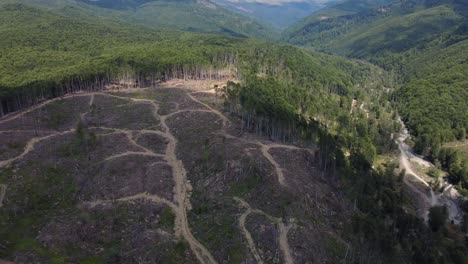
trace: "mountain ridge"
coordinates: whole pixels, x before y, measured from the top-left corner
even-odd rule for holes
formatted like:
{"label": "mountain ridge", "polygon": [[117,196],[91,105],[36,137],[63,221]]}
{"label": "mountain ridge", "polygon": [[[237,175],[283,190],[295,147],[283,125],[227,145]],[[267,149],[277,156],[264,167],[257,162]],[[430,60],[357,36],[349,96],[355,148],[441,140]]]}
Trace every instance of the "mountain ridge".
{"label": "mountain ridge", "polygon": [[[467,1],[453,0],[438,1],[426,0],[408,0],[393,3],[377,8],[372,8],[350,15],[346,14],[320,21],[314,21],[283,36],[283,39],[291,43],[313,47],[317,50],[349,57],[367,60],[383,67],[398,77],[398,88],[394,95],[393,103],[399,110],[412,135],[415,151],[436,162],[445,160],[446,150],[441,151],[443,143],[465,140],[468,127],[468,108],[465,102],[468,101],[467,87],[468,79],[468,33],[467,29],[468,17],[468,5]],[[451,161],[445,161],[441,166],[450,171],[454,184],[458,184],[461,191],[468,187],[468,179],[463,172],[462,165],[456,166]],[[456,164],[468,163],[459,155]]]}
{"label": "mountain ridge", "polygon": [[76,0],[58,1],[28,0],[1,0],[0,4],[11,3],[22,3],[46,8],[60,14],[67,16],[71,16],[75,15],[80,16],[85,15],[91,17],[96,17],[122,23],[130,23],[137,25],[151,27],[158,29],[169,30],[179,30],[210,33],[217,33],[242,37],[251,37],[263,39],[268,39],[275,38],[276,33],[267,26],[219,6],[214,3],[207,0],[200,1],[190,0],[171,1],[159,0],[144,0],[140,1],[124,0],[120,0],[116,6],[114,1],[98,1]]}

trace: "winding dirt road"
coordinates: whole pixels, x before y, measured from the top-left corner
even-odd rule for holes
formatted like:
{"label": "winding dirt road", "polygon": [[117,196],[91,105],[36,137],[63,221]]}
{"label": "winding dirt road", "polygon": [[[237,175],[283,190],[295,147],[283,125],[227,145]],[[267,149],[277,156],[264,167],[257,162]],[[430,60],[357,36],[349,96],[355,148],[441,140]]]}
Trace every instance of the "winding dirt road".
{"label": "winding dirt road", "polygon": [[267,160],[272,164],[275,169],[278,179],[278,181],[281,185],[286,186],[285,179],[282,168],[280,166],[269,152],[270,147],[266,146],[268,145],[261,144],[261,149],[262,153]]}
{"label": "winding dirt road", "polygon": [[225,128],[230,122],[230,120],[223,114],[219,111],[213,108],[207,104],[199,100],[194,97],[189,93],[186,94],[194,101],[206,107],[211,110],[211,112],[217,115],[222,119],[223,123],[223,127]]}
{"label": "winding dirt road", "polygon": [[[251,235],[245,227],[245,221],[249,214],[256,213],[264,215],[272,221],[278,224],[279,234],[278,241],[284,257],[284,263],[289,264],[294,263],[289,246],[287,235],[290,228],[290,226],[286,226],[283,222],[281,218],[275,218],[258,209],[252,210],[249,204],[240,198],[236,197],[234,199],[247,209],[241,216],[239,220],[239,225],[245,236],[251,251],[258,263],[263,263]],[[230,135],[223,129],[223,135],[227,138],[233,138],[249,142],[260,146],[262,154],[273,166],[278,177],[278,181],[282,186],[286,186],[284,174],[281,167],[269,152],[270,148],[280,148],[305,150],[311,153],[313,152],[309,149],[296,147],[297,146],[278,144],[264,144],[258,141],[249,141]],[[193,100],[203,105],[209,109],[223,120],[223,128],[225,128],[231,121],[219,111],[204,103],[198,100],[189,93],[189,97]]]}
{"label": "winding dirt road", "polygon": [[75,131],[75,129],[69,129],[71,130],[60,132],[55,133],[42,137],[37,137],[32,139],[26,144],[25,148],[22,153],[18,156],[7,160],[1,161],[0,162],[0,168],[5,167],[18,160],[22,158],[35,149],[35,145],[40,142],[44,140],[50,139],[50,138],[71,133]]}
{"label": "winding dirt road", "polygon": [[[178,160],[176,155],[177,139],[170,133],[170,129],[166,122],[167,116],[161,116],[161,124],[165,131],[165,135],[169,142],[166,149],[166,160],[171,167],[172,167],[175,184],[175,196],[178,206],[176,209],[176,222],[175,227],[176,235],[182,235],[187,241],[195,254],[201,263],[217,263],[211,254],[192,234],[188,223],[187,214],[187,209],[190,209],[190,201],[188,196],[188,192],[191,188],[186,178],[186,171],[182,161]],[[157,115],[158,106],[153,102],[151,102],[155,109],[155,115]]]}
{"label": "winding dirt road", "polygon": [[257,140],[256,141],[252,141],[231,135],[223,131],[223,136],[230,139],[234,139],[259,146],[263,156],[267,159],[274,168],[278,178],[278,182],[283,186],[287,186],[286,180],[283,171],[281,167],[274,158],[269,152],[273,148],[280,148],[292,150],[301,150],[306,151],[313,155],[314,154],[311,149],[306,148],[302,148],[291,145],[277,144],[278,143],[269,144],[265,144]]}
{"label": "winding dirt road", "polygon": [[240,216],[239,221],[239,226],[243,233],[245,238],[246,238],[248,245],[249,248],[255,259],[259,264],[263,264],[263,259],[262,261],[261,257],[256,248],[255,243],[250,233],[247,229],[245,224],[247,216],[252,213],[251,209],[247,207],[247,210]]}
{"label": "winding dirt road", "polygon": [[87,96],[94,94],[95,93],[79,92],[80,93],[75,93],[64,95],[66,96],[58,97],[43,102],[29,108],[19,112],[13,112],[10,114],[4,115],[0,121],[0,124],[16,119],[24,115],[42,107],[53,102],[68,98],[78,97]]}
{"label": "winding dirt road", "polygon": [[[6,160],[0,162],[0,168],[5,167],[18,160],[22,158],[29,153],[35,149],[35,145],[41,141],[49,139],[53,137],[75,132],[75,129],[71,129],[66,131],[60,132],[52,133],[46,136],[32,138],[26,145],[23,151],[19,156]],[[51,103],[57,101],[67,98],[89,96],[90,98],[89,107],[94,103],[94,95],[98,93],[81,93],[77,94],[72,94],[61,97],[55,98],[39,104],[19,113],[11,113],[15,115],[0,120],[0,124],[20,118],[26,114],[45,106],[46,105]],[[0,133],[10,132],[12,131],[0,131]],[[29,132],[27,131],[17,131],[20,132]],[[48,130],[47,133],[51,133]]]}
{"label": "winding dirt road", "polygon": [[[89,106],[94,105],[94,95],[96,94],[123,99],[137,103],[150,103],[154,108],[153,113],[155,117],[160,119],[165,132],[145,130],[139,130],[133,131],[121,129],[115,129],[96,127],[96,129],[108,129],[114,132],[124,133],[131,143],[143,149],[145,152],[126,152],[108,157],[106,161],[129,155],[144,155],[158,157],[163,157],[172,168],[175,185],[175,201],[177,201],[177,205],[155,195],[150,195],[147,193],[138,194],[133,196],[120,198],[113,201],[131,201],[139,199],[144,199],[168,205],[173,209],[176,217],[175,230],[176,236],[182,236],[188,243],[198,259],[202,263],[217,263],[214,259],[211,254],[192,234],[188,223],[187,214],[187,209],[190,209],[190,205],[189,196],[190,186],[186,178],[186,171],[181,161],[177,159],[176,153],[177,139],[170,133],[170,129],[166,123],[166,118],[170,115],[161,117],[157,114],[159,107],[154,101],[145,99],[138,99],[122,97],[99,92],[101,93],[83,94],[75,94],[50,100],[30,108],[20,113],[16,113],[10,117],[0,120],[1,124],[21,117],[28,113],[40,108],[50,103],[66,98],[76,96],[90,96]],[[145,147],[138,144],[132,137],[132,132],[145,133],[154,133],[165,137],[169,142],[167,146],[165,155],[161,155],[153,152]],[[43,137],[32,138],[26,145],[25,149],[19,156],[6,160],[0,162],[0,168],[7,166],[16,161],[22,158],[35,149],[35,145],[39,142],[61,135],[74,132],[75,128],[67,131],[54,133]],[[93,206],[111,201],[88,201],[87,203]],[[1,200],[2,202],[6,186],[0,188]],[[84,119],[85,113],[79,116]]]}
{"label": "winding dirt road", "polygon": [[212,110],[196,109],[190,109],[188,110],[179,110],[175,112],[165,115],[166,118],[176,115],[180,114],[181,113],[192,112],[213,113],[213,111]]}
{"label": "winding dirt road", "polygon": [[[164,132],[159,132],[155,133],[167,138],[168,142],[165,154],[163,157],[172,169],[173,176],[175,184],[175,200],[178,206],[172,207],[175,214],[175,230],[176,236],[184,238],[188,243],[190,247],[195,254],[198,260],[202,263],[217,263],[211,254],[192,234],[188,223],[187,212],[191,207],[189,198],[189,194],[191,187],[186,178],[186,171],[182,161],[178,160],[176,155],[177,139],[170,133],[170,129],[166,122],[166,119],[175,114],[171,114],[160,116],[158,114],[159,106],[155,101],[146,99],[138,99],[121,97],[114,95],[110,95],[113,97],[130,100],[134,102],[148,103],[154,107],[153,114],[155,118],[160,119]],[[149,130],[136,130],[141,133],[147,133]],[[153,152],[148,149],[146,150],[157,156],[161,156]],[[139,145],[133,140],[132,140],[134,144]]]}
{"label": "winding dirt road", "polygon": [[291,250],[290,250],[287,236],[290,228],[292,227],[290,226],[286,226],[281,220],[278,225],[279,229],[279,241],[280,247],[283,253],[284,259],[284,263],[288,264],[292,264],[293,263],[293,259],[291,254]]}
{"label": "winding dirt road", "polygon": [[152,195],[146,192],[138,194],[132,196],[124,197],[116,199],[110,200],[96,200],[88,202],[86,202],[82,203],[91,207],[95,207],[99,205],[116,202],[126,202],[144,199],[144,200],[148,200],[153,202],[158,203],[164,204],[170,207],[171,209],[176,210],[177,206],[173,203],[167,200],[156,195]]}
{"label": "winding dirt road", "polygon": [[256,247],[253,239],[250,233],[247,229],[245,225],[246,218],[251,214],[259,214],[264,216],[277,225],[279,234],[278,237],[278,241],[281,252],[282,251],[284,263],[286,264],[290,264],[294,263],[289,246],[287,235],[289,230],[292,227],[289,225],[285,225],[282,218],[274,217],[268,214],[261,210],[257,209],[252,209],[248,203],[244,199],[237,197],[232,198],[238,202],[240,206],[247,210],[240,216],[239,220],[239,224],[242,231],[248,243],[249,248],[258,263],[264,263]]}
{"label": "winding dirt road", "polygon": [[[16,113],[10,117],[0,120],[0,124],[22,117],[26,114],[55,101],[74,96],[90,96],[89,106],[94,105],[94,99],[96,94],[123,99],[135,103],[143,103],[152,105],[154,109],[153,115],[160,120],[163,132],[154,130],[131,130],[101,127],[89,127],[96,129],[110,130],[114,133],[124,133],[132,144],[141,148],[143,152],[126,152],[108,157],[105,161],[129,155],[144,155],[163,158],[172,169],[173,177],[175,183],[174,198],[175,204],[156,195],[151,195],[147,193],[142,193],[127,197],[119,198],[111,201],[103,200],[90,201],[84,203],[93,206],[114,201],[126,202],[143,199],[168,205],[175,213],[175,235],[184,238],[200,262],[213,264],[217,263],[209,251],[192,235],[186,212],[191,209],[190,196],[191,187],[187,179],[186,171],[182,161],[177,159],[176,150],[178,142],[167,124],[165,119],[184,112],[209,112],[218,116],[223,121],[223,134],[227,137],[245,141],[247,140],[227,134],[224,129],[230,124],[230,120],[219,111],[195,98],[191,94],[187,93],[191,100],[205,106],[208,110],[197,109],[193,110],[181,110],[162,116],[158,115],[159,105],[153,100],[122,97],[101,92],[91,93],[75,94],[53,99],[30,108],[20,113]],[[257,209],[251,209],[249,205],[239,198],[243,207],[247,210],[241,217],[239,225],[247,240],[250,248],[257,262],[263,263],[252,238],[245,226],[245,219],[252,213],[262,214],[278,225],[279,232],[278,241],[284,257],[284,263],[291,264],[293,260],[288,243],[287,234],[290,227],[285,225],[280,218],[273,217]],[[141,134],[152,133],[162,136],[168,140],[165,155],[158,154],[137,143],[133,137],[133,133]],[[280,166],[268,151],[272,148],[303,149],[294,146],[277,144],[264,144],[257,140],[248,142],[260,146],[262,153],[274,167],[280,184],[285,185],[284,175]],[[35,145],[40,142],[58,136],[75,132],[75,128],[67,131],[53,133],[43,137],[32,138],[26,145],[23,152],[19,155],[8,160],[0,161],[0,168],[7,166],[16,161],[21,159],[35,149]],[[6,186],[0,184],[0,207],[5,194]],[[82,120],[89,111],[81,115]]]}
{"label": "winding dirt road", "polygon": [[[409,161],[411,157],[415,158],[415,156],[412,152],[411,148],[405,143],[406,139],[410,136],[408,131],[403,122],[400,120],[403,127],[403,131],[397,140],[400,152],[400,167],[406,171],[403,181],[411,190],[414,193],[421,199],[417,206],[421,217],[427,221],[428,219],[429,209],[434,206],[445,206],[448,210],[448,218],[456,224],[460,224],[462,220],[461,218],[462,214],[461,210],[453,198],[445,192],[439,194],[435,194],[431,186],[413,170],[412,166]],[[430,163],[424,160],[417,163],[423,164]],[[422,185],[422,187],[416,184]]]}

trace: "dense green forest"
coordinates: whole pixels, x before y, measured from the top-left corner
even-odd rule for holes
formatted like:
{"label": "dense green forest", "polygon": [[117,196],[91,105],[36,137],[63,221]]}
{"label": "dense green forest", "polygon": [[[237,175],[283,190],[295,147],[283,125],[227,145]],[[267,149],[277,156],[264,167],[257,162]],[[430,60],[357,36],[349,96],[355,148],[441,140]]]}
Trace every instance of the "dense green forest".
{"label": "dense green forest", "polygon": [[277,46],[265,49],[266,43],[261,41],[210,35],[202,35],[193,33],[158,31],[129,26],[125,27],[108,24],[86,23],[43,10],[17,4],[2,6],[0,10],[1,16],[1,30],[4,37],[0,40],[1,52],[1,76],[2,96],[20,96],[24,90],[31,96],[30,89],[43,93],[45,89],[67,89],[72,87],[76,81],[94,83],[115,78],[120,74],[130,72],[145,80],[164,78],[172,74],[182,74],[191,75],[190,67],[222,68],[232,64],[239,68],[238,74],[240,79],[254,69],[267,74],[277,73],[283,76],[291,76],[305,88],[319,91],[331,89],[338,94],[352,94],[349,90],[355,77],[363,78],[364,74],[361,68],[369,67],[334,57],[315,53],[311,54],[296,48]]}
{"label": "dense green forest", "polygon": [[44,8],[57,14],[88,22],[94,21],[118,23],[122,26],[129,24],[154,28],[161,30],[167,30],[171,31],[175,29],[192,32],[214,33],[240,37],[250,37],[264,39],[270,39],[275,37],[276,32],[267,25],[245,16],[238,14],[209,1],[183,0],[174,1],[162,0],[140,1],[125,0],[115,1],[96,1],[74,0],[46,1],[42,0],[1,0],[0,4],[19,3]]}
{"label": "dense green forest", "polygon": [[162,79],[164,75],[181,73],[196,65],[216,68],[217,61],[221,64],[233,63],[230,59],[234,53],[233,47],[240,45],[248,46],[251,40],[173,31],[158,31],[145,28],[97,23],[88,23],[72,18],[62,16],[48,11],[16,4],[2,6],[0,10],[2,39],[0,43],[1,77],[0,84],[3,98],[30,96],[19,100],[3,100],[3,111],[18,108],[13,102],[28,104],[38,95],[55,96],[64,92],[63,89],[75,89],[87,86],[101,86],[113,79],[120,79],[121,75],[130,73],[143,78]]}
{"label": "dense green forest", "polygon": [[[287,41],[298,42],[295,44],[304,44],[305,40],[310,40],[316,36],[311,35],[309,30],[325,21],[329,21],[334,18],[349,16],[363,12],[392,2],[391,0],[362,0],[358,1],[354,0],[346,0],[319,10],[304,18],[288,28],[282,33],[282,38]],[[333,29],[329,25],[320,30],[326,30]]]}
{"label": "dense green forest", "polygon": [[[468,4],[464,1],[453,0],[448,1],[408,0],[346,13],[346,5],[340,4],[323,11],[325,14],[330,13],[329,18],[320,20],[317,15],[313,15],[284,34],[283,39],[291,43],[313,47],[319,50],[367,60],[379,65],[395,75],[401,88],[396,90],[392,100],[414,137],[416,151],[437,161],[442,143],[465,139],[468,126],[468,89],[468,60],[467,43]],[[468,174],[461,176],[460,171],[454,182],[467,186]]]}
{"label": "dense green forest", "polygon": [[[466,139],[468,105],[468,38],[467,23],[468,7],[465,1],[400,1],[388,5],[349,9],[345,2],[313,15],[283,33],[283,40],[293,44],[304,45],[323,52],[367,60],[386,69],[395,80],[394,87],[397,87],[390,100],[397,109],[414,137],[414,146],[416,151],[431,158],[438,168],[448,171],[452,182],[465,194],[468,187],[468,159],[455,149],[443,146],[444,142]],[[361,182],[358,199],[377,201],[369,197],[384,196],[376,199],[381,203],[389,202],[384,211],[392,215],[395,222],[405,226],[403,229],[414,224],[413,229],[419,224],[400,211],[405,202],[396,194],[401,191],[401,181],[392,180],[393,168],[390,167],[374,170],[370,174],[360,173],[353,183]],[[385,242],[395,246],[392,256],[409,253],[399,247],[409,242],[412,246],[413,262],[431,263],[443,261],[422,248],[431,248],[431,252],[438,251],[451,256],[451,262],[465,263],[464,250],[460,245],[450,244],[441,245],[432,237],[422,238],[424,231],[412,239],[425,242],[419,244],[405,240],[412,236],[400,236],[395,241],[390,233],[384,235],[388,240]],[[374,237],[378,243],[388,226],[375,220],[369,220],[368,230],[364,224],[360,226],[367,237]],[[380,208],[373,207],[372,203],[364,202],[362,210],[378,218]],[[438,209],[431,210],[430,218],[447,214]],[[356,160],[351,155],[350,159],[358,163],[357,160],[365,160],[366,155],[361,155]],[[380,189],[375,193],[369,190]]]}
{"label": "dense green forest", "polygon": [[[338,130],[337,119],[346,124],[350,122],[345,115],[349,112],[353,98],[358,98],[362,101],[371,101],[371,96],[364,96],[363,89],[357,89],[357,85],[362,84],[370,78],[379,78],[378,70],[367,64],[352,62],[332,56],[307,52],[301,49],[283,46],[266,46],[264,42],[226,37],[183,33],[178,34],[161,31],[143,31],[142,29],[105,26],[84,23],[41,10],[21,5],[7,5],[2,7],[2,31],[6,37],[0,40],[1,51],[2,93],[5,97],[32,97],[17,101],[25,105],[37,95],[61,93],[88,85],[96,87],[129,72],[144,81],[164,78],[173,74],[192,75],[191,69],[200,68],[221,68],[233,65],[238,68],[237,77],[260,88],[247,91],[268,95],[268,91],[262,91],[261,87],[278,90],[287,106],[279,104],[274,106],[291,108],[293,113],[303,115],[308,120],[315,119],[335,130]],[[25,23],[29,17],[34,17],[34,23]],[[16,108],[4,102],[4,108]],[[372,100],[382,96],[378,91]],[[270,76],[265,79],[256,76],[261,75]],[[262,106],[256,102],[250,102],[257,107]],[[374,134],[375,140],[382,137]],[[290,119],[291,115],[283,118]],[[86,38],[79,37],[86,34]]]}
{"label": "dense green forest", "polygon": [[[395,178],[396,164],[391,163],[375,166],[376,153],[388,153],[395,147],[390,139],[390,133],[399,129],[399,123],[395,122],[389,103],[374,107],[370,119],[361,113],[349,114],[349,107],[344,106],[343,102],[354,97],[355,90],[340,91],[333,89],[321,94],[311,93],[301,87],[294,79],[275,74],[265,77],[254,70],[246,80],[238,84],[230,82],[226,88],[227,96],[226,106],[229,111],[240,115],[245,122],[245,128],[260,134],[281,140],[301,141],[318,145],[320,150],[317,161],[320,169],[326,173],[328,182],[340,181],[349,197],[355,201],[355,205],[359,210],[352,220],[352,244],[364,251],[378,252],[385,258],[378,261],[393,263],[411,262],[416,263],[463,263],[467,261],[465,254],[466,248],[460,240],[449,237],[445,222],[447,216],[434,209],[434,215],[429,218],[435,223],[428,227],[412,213],[408,211],[408,201],[403,193],[403,174]],[[330,112],[316,112],[321,101]],[[356,256],[364,261],[376,261],[365,254]],[[302,57],[298,59],[307,66],[307,60]],[[387,101],[385,95],[380,95],[381,102]],[[308,68],[306,66],[301,74],[306,74]],[[371,241],[371,247],[363,241]],[[320,113],[324,114],[322,118],[318,117]],[[329,123],[325,121],[336,120]]]}
{"label": "dense green forest", "polygon": [[[466,21],[467,7],[464,1],[454,0],[439,1],[419,0],[405,0],[375,7],[369,4],[367,8],[358,9],[350,14],[347,13],[346,2],[329,8],[302,21],[285,32],[282,37],[287,42],[300,45],[310,46],[323,51],[369,60],[378,63],[378,58],[385,57],[386,53],[401,53],[413,49],[424,49],[429,42],[438,39],[443,33],[448,34]],[[331,14],[322,16],[322,12]],[[389,67],[387,60],[384,66]],[[356,1],[350,3],[360,2]]]}

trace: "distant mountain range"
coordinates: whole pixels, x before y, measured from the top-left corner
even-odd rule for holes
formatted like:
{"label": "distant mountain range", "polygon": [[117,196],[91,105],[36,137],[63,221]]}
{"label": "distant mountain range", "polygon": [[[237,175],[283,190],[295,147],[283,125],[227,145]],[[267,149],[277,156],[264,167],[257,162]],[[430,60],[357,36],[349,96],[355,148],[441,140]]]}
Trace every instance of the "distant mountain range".
{"label": "distant mountain range", "polygon": [[310,46],[320,50],[360,58],[368,59],[385,51],[402,52],[434,40],[444,33],[448,33],[466,20],[468,5],[460,0],[444,0],[440,1],[426,0],[405,0],[396,2],[388,0],[348,0],[321,10],[309,16],[283,32],[283,40],[293,44]]}
{"label": "distant mountain range", "polygon": [[240,13],[266,22],[278,29],[283,29],[297,22],[301,19],[322,8],[335,2],[330,0],[214,0],[219,4],[230,8]]}
{"label": "distant mountain range", "polygon": [[213,2],[206,0],[177,0],[173,1],[165,0],[54,0],[50,1],[42,0],[1,0],[0,4],[11,3],[20,3],[48,8],[59,14],[64,14],[68,16],[76,16],[82,18],[88,16],[103,18],[114,21],[146,26],[159,29],[176,30],[209,33],[224,34],[239,37],[250,37],[264,39],[270,39],[274,37],[276,33],[268,26],[253,19],[220,6]]}
{"label": "distant mountain range", "polygon": [[279,31],[285,29],[316,11],[340,1],[341,0],[17,0],[0,0],[0,4],[11,3],[20,3],[52,9],[59,13],[66,9],[68,13],[71,7],[83,14],[89,13],[99,17],[107,17],[127,23],[141,24],[146,26],[187,31],[227,34],[240,37],[251,37],[265,39],[275,39]]}

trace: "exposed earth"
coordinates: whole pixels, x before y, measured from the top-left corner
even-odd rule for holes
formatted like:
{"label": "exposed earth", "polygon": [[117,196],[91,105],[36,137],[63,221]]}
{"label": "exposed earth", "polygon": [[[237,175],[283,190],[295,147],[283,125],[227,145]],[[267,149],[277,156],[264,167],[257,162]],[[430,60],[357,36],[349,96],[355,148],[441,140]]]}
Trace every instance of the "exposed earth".
{"label": "exposed earth", "polygon": [[222,102],[210,88],[193,90],[179,86],[74,94],[48,101],[22,112],[0,118],[0,220],[0,259],[21,263],[101,263],[332,263],[344,259],[350,249],[346,227],[352,215],[352,208],[333,182],[316,168],[315,149],[283,144],[242,131],[239,119],[223,111]]}
{"label": "exposed earth", "polygon": [[426,221],[428,221],[429,209],[434,206],[445,206],[448,210],[448,216],[449,220],[458,225],[462,222],[463,214],[459,206],[460,199],[460,195],[453,186],[443,180],[439,183],[443,190],[440,194],[435,194],[432,186],[421,176],[414,170],[410,161],[428,167],[433,166],[432,164],[413,153],[412,150],[405,142],[409,135],[408,131],[402,122],[404,129],[396,143],[398,144],[400,152],[400,166],[405,172],[405,176],[403,179],[406,185],[411,190],[411,194],[418,210],[417,214]]}

